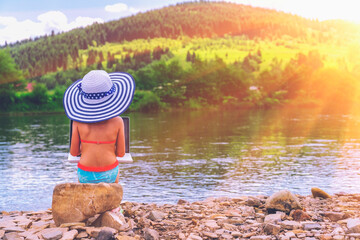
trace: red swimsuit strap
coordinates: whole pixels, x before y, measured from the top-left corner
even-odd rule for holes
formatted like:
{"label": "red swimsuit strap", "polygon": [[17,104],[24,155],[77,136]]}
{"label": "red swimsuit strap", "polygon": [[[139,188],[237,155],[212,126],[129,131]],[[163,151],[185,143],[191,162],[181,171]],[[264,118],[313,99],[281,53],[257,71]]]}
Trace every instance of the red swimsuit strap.
{"label": "red swimsuit strap", "polygon": [[81,140],[81,142],[86,143],[101,144],[109,144],[117,142],[115,141],[117,140],[111,141],[95,141]]}

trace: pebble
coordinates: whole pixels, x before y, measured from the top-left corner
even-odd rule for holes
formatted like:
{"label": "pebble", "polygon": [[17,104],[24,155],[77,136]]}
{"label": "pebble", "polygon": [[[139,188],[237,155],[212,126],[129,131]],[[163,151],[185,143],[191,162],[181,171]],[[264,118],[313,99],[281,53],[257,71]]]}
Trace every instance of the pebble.
{"label": "pebble", "polygon": [[270,214],[266,216],[265,215],[264,223],[277,223],[281,221],[282,219],[282,218],[281,214]]}
{"label": "pebble", "polygon": [[253,236],[249,239],[252,240],[271,240],[271,236],[267,236],[263,235],[264,236]]}
{"label": "pebble", "polygon": [[24,238],[20,236],[17,232],[9,232],[11,233],[6,233],[3,238],[5,240],[20,240],[24,239]]}
{"label": "pebble", "polygon": [[161,237],[159,237],[159,233],[156,230],[147,228],[144,231],[144,236],[145,240],[157,240]]}
{"label": "pebble", "polygon": [[320,224],[319,223],[309,222],[304,222],[306,223],[302,223],[303,227],[304,230],[309,231],[313,230],[314,229],[320,229],[322,228]]}
{"label": "pebble", "polygon": [[218,235],[216,233],[208,232],[204,231],[206,232],[202,232],[203,235],[210,238],[218,238]]}
{"label": "pebble", "polygon": [[282,228],[290,230],[297,229],[303,228],[302,227],[302,226],[299,222],[286,220],[280,223],[280,224]]}
{"label": "pebble", "polygon": [[153,221],[159,221],[163,220],[166,216],[163,212],[157,211],[151,211],[148,218]]}
{"label": "pebble", "polygon": [[59,230],[54,230],[50,229],[50,231],[47,231],[41,234],[42,237],[46,240],[57,240],[61,238],[62,238],[63,234],[63,232]]}
{"label": "pebble", "polygon": [[281,229],[279,225],[274,224],[270,223],[266,223],[268,224],[265,224],[264,228],[264,232],[269,235],[275,235],[279,234],[280,230]]}

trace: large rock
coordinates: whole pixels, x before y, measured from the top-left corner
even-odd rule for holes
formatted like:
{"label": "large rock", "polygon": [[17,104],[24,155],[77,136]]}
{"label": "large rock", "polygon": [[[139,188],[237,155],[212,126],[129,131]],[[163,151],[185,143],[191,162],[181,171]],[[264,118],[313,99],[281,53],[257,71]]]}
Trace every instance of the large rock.
{"label": "large rock", "polygon": [[271,210],[277,210],[282,211],[288,213],[292,210],[295,209],[302,209],[302,208],[299,201],[297,197],[289,191],[287,190],[283,190],[273,194],[272,196],[267,199],[265,205],[266,209]]}
{"label": "large rock", "polygon": [[115,208],[119,206],[122,200],[123,192],[121,185],[114,183],[84,184],[78,183],[67,183],[56,185],[53,192],[52,207],[52,211],[54,222],[58,226],[64,223],[79,222],[84,221],[95,215]]}

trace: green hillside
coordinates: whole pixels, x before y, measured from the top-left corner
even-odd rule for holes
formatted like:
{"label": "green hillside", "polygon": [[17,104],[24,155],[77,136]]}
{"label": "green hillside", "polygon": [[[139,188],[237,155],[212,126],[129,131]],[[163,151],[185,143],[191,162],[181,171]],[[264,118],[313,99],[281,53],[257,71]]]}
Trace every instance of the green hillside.
{"label": "green hillside", "polygon": [[[101,24],[95,24],[91,26],[52,36],[44,36],[34,40],[28,40],[7,46],[8,51],[27,79],[22,83],[32,83],[34,91],[30,92],[15,90],[15,86],[3,85],[1,95],[4,104],[0,104],[7,111],[47,110],[61,109],[62,93],[66,87],[92,69],[103,69],[107,71],[126,71],[132,73],[135,77],[137,89],[132,110],[150,111],[173,107],[201,108],[205,106],[221,106],[230,108],[287,106],[327,106],[328,98],[336,98],[335,109],[350,109],[358,99],[360,68],[360,26],[345,21],[315,21],[277,11],[224,2],[194,2],[180,4]],[[36,96],[37,92],[46,92],[45,96]]]}

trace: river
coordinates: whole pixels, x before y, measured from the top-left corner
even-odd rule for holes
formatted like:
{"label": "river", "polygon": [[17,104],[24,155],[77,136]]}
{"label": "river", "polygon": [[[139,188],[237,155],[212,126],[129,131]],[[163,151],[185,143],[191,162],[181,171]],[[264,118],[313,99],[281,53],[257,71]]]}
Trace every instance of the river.
{"label": "river", "polygon": [[[319,187],[331,194],[339,192],[360,193],[360,116],[346,115],[327,115],[315,110],[292,110],[232,111],[204,111],[155,113],[132,113],[125,115],[130,117],[131,132],[130,141],[130,149],[135,163],[121,165],[120,183],[124,186],[124,201],[164,203],[175,203],[180,199],[191,201],[203,200],[210,197],[270,194],[282,189],[288,189],[297,194],[309,195],[311,187]],[[53,188],[57,183],[77,182],[76,165],[67,161],[69,134],[69,121],[63,113],[58,115],[0,116],[0,211],[25,210],[43,210],[51,207]]]}

